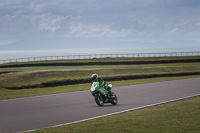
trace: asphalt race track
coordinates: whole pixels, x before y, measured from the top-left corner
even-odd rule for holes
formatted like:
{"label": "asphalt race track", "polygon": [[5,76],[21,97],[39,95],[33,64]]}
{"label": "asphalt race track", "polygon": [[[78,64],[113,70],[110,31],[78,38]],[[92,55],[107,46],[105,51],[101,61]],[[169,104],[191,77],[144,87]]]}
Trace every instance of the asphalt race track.
{"label": "asphalt race track", "polygon": [[0,133],[8,133],[24,131],[43,128],[61,124],[68,123],[85,119],[103,115],[121,111],[142,106],[148,105],[175,99],[200,94],[200,78],[192,78],[194,79],[189,79],[170,81],[144,84],[120,87],[115,87],[111,90],[118,96],[118,103],[115,107],[110,104],[105,104],[104,107],[98,107],[95,102],[93,96],[89,93],[90,86],[88,86],[88,91],[84,91],[65,93],[49,95],[31,97],[6,100],[0,100]]}

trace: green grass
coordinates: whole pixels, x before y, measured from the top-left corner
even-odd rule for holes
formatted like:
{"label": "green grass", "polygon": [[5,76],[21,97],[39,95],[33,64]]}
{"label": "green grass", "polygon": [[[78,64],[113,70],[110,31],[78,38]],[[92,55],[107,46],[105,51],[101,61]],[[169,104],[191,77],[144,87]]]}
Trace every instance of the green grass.
{"label": "green grass", "polygon": [[43,129],[32,132],[37,133],[103,133],[159,133],[199,133],[200,129],[200,96],[180,101],[170,103],[151,107],[138,110],[111,116],[96,119],[78,123],[64,126],[48,128]]}

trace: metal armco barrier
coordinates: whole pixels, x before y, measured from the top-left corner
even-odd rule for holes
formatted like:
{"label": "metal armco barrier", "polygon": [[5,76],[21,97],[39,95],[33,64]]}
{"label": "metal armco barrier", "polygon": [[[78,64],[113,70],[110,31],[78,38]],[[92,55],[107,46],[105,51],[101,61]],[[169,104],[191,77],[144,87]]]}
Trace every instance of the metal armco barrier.
{"label": "metal armco barrier", "polygon": [[120,58],[127,57],[163,57],[180,56],[200,56],[200,52],[168,52],[164,53],[140,53],[122,54],[99,54],[81,55],[76,55],[58,56],[44,56],[36,57],[18,58],[14,59],[0,60],[0,64],[10,63],[15,62],[22,62],[39,61],[56,60],[62,60],[79,59],[85,59],[102,58],[113,58],[122,57]]}

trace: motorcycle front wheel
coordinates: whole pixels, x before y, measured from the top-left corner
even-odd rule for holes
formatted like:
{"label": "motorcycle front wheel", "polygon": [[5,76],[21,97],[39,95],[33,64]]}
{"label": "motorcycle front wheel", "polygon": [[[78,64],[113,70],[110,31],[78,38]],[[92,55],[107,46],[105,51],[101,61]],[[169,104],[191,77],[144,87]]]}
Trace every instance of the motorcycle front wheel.
{"label": "motorcycle front wheel", "polygon": [[112,92],[111,91],[111,96],[114,96],[113,100],[111,102],[112,105],[116,105],[118,102],[117,96]]}
{"label": "motorcycle front wheel", "polygon": [[99,95],[95,95],[95,102],[96,102],[99,107],[100,105],[100,107],[104,105],[104,102],[102,97],[99,93]]}

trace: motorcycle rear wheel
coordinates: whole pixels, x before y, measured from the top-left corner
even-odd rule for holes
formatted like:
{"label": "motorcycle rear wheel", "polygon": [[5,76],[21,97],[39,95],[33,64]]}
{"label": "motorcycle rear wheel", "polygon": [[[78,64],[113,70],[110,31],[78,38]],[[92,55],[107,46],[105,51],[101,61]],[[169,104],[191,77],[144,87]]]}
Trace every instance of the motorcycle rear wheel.
{"label": "motorcycle rear wheel", "polygon": [[96,102],[98,106],[102,107],[104,104],[104,102],[102,97],[99,93],[99,95],[96,95],[95,98],[95,102]]}

